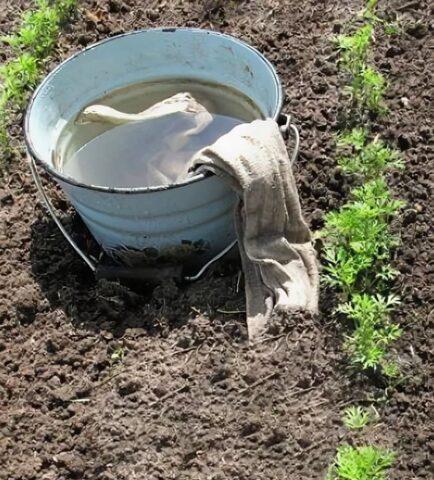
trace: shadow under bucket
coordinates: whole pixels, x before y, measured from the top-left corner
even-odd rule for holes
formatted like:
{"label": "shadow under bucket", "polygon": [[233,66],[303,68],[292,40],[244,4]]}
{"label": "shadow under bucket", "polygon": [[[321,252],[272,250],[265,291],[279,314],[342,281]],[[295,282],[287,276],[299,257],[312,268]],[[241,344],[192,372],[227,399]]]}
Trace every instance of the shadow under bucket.
{"label": "shadow under bucket", "polygon": [[35,165],[40,165],[61,187],[103,250],[112,257],[121,261],[126,266],[118,276],[128,276],[128,266],[145,264],[147,256],[199,266],[218,258],[232,247],[236,240],[233,222],[233,208],[237,198],[228,186],[215,176],[198,174],[180,183],[166,186],[144,187],[119,187],[84,184],[65,174],[60,167],[55,152],[61,135],[66,125],[74,120],[84,108],[117,90],[145,82],[180,81],[180,90],[185,90],[189,83],[219,85],[249,100],[256,117],[279,119],[282,102],[282,89],[274,68],[257,50],[230,36],[205,30],[165,28],[137,31],[111,38],[91,46],[65,61],[46,77],[33,95],[28,108],[25,121],[25,135],[33,176],[54,220],[72,246],[95,273],[99,266],[77,246],[63,227],[42,187]]}

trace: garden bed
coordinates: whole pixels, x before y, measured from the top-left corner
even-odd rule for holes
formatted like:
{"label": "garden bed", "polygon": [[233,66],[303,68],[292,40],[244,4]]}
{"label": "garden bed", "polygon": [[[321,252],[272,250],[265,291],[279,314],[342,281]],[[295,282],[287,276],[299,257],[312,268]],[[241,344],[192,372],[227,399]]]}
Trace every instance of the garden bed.
{"label": "garden bed", "polygon": [[[0,479],[150,479],[292,479],[323,479],[340,443],[374,443],[395,451],[398,457],[391,470],[391,480],[431,479],[429,460],[434,448],[429,422],[432,405],[429,389],[433,315],[429,297],[433,274],[429,261],[434,245],[428,229],[434,215],[429,183],[433,178],[429,149],[434,70],[428,46],[430,6],[424,2],[380,1],[380,11],[402,15],[403,32],[393,36],[376,36],[374,62],[391,82],[385,100],[390,112],[373,126],[383,139],[402,151],[406,170],[387,175],[394,194],[407,203],[392,228],[400,232],[402,244],[394,253],[394,266],[401,272],[395,286],[403,301],[394,318],[405,332],[394,346],[404,379],[387,386],[381,378],[351,372],[341,344],[345,329],[332,315],[335,292],[323,289],[319,317],[286,319],[271,326],[266,341],[249,348],[246,341],[243,286],[236,260],[223,263],[193,285],[123,286],[116,282],[96,281],[47,216],[33,186],[24,155],[16,154],[5,170],[0,189],[0,379]],[[361,8],[360,1],[279,1],[221,2],[154,1],[124,0],[84,1],[75,20],[65,27],[50,67],[90,43],[132,29],[174,25],[216,29],[239,37],[257,47],[276,66],[286,91],[285,111],[293,114],[301,130],[301,152],[294,170],[305,215],[313,231],[322,228],[325,213],[342,205],[352,185],[336,166],[334,134],[337,128],[342,81],[331,39]],[[374,404],[381,418],[358,434],[349,432],[342,423],[342,411],[347,405]],[[8,33],[17,20],[17,5],[28,8],[31,2],[0,0],[0,33]],[[55,205],[65,213],[64,223],[87,239],[86,232],[59,195]],[[12,129],[14,146],[22,143],[21,114]]]}

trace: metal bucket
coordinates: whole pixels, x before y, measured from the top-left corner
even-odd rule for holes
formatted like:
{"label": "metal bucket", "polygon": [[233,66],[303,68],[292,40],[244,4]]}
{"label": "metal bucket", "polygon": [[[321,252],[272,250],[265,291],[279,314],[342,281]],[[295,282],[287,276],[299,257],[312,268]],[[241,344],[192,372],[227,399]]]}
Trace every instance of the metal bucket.
{"label": "metal bucket", "polygon": [[271,64],[254,48],[230,36],[200,29],[164,28],[132,32],[108,39],[87,48],[68,59],[48,75],[33,95],[28,108],[25,121],[25,135],[32,171],[50,212],[57,224],[71,244],[95,272],[97,266],[74,242],[62,226],[42,188],[36,168],[37,163],[57,181],[98,242],[106,252],[154,250],[160,252],[182,245],[202,245],[194,255],[202,264],[217,256],[235,242],[233,219],[234,193],[218,177],[199,174],[181,183],[167,187],[125,188],[111,188],[83,184],[58,171],[53,163],[52,153],[65,123],[74,118],[87,105],[116,89],[141,82],[168,79],[191,79],[216,83],[235,89],[251,99],[263,116],[278,119],[282,104],[282,89],[277,75]]}

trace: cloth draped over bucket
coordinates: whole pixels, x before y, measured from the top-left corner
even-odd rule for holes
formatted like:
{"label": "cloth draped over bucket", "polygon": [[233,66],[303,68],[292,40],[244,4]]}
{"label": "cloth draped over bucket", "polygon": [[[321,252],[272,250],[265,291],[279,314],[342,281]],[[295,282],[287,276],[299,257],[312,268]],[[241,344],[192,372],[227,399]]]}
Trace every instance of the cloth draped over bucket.
{"label": "cloth draped over bucket", "polygon": [[[291,312],[306,311],[314,313],[318,310],[319,280],[316,256],[309,229],[303,218],[297,190],[285,144],[275,121],[267,119],[239,125],[210,145],[199,151],[192,160],[190,171],[210,171],[229,184],[239,197],[235,210],[235,222],[245,281],[248,331],[250,340],[258,338],[264,331],[273,312]],[[189,94],[183,93],[159,103],[141,114],[130,115],[100,106],[88,107],[81,120],[123,124],[187,109],[191,113],[201,113],[205,124],[209,123],[209,118],[204,115],[205,108],[196,102]]]}
{"label": "cloth draped over bucket", "polygon": [[260,336],[273,312],[284,311],[288,312],[303,311],[316,312],[318,307],[319,279],[316,256],[309,229],[302,216],[300,204],[290,162],[283,139],[276,122],[268,118],[237,126],[210,146],[200,151],[193,160],[193,168],[197,170],[209,170],[230,184],[238,195],[239,201],[235,211],[235,221],[239,247],[245,279],[248,331],[250,340]]}

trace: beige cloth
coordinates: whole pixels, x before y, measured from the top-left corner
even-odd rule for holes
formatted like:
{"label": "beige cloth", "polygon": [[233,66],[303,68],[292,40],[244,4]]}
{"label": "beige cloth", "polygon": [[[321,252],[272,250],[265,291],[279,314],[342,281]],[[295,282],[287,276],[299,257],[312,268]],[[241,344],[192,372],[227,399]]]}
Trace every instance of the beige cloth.
{"label": "beige cloth", "polygon": [[231,132],[220,138],[212,145],[201,150],[193,160],[193,167],[197,170],[209,170],[230,184],[240,197],[235,213],[235,221],[246,286],[247,319],[249,338],[253,340],[262,334],[273,311],[308,311],[314,313],[318,310],[319,280],[316,256],[311,240],[310,232],[302,216],[297,190],[286,148],[277,124],[272,119],[236,126]]}
{"label": "beige cloth", "polygon": [[[211,145],[200,150],[193,159],[193,169],[211,171],[228,183],[237,192],[239,199],[235,212],[235,221],[246,286],[247,319],[249,338],[253,340],[262,334],[273,311],[284,311],[288,312],[303,311],[316,312],[318,307],[319,279],[315,252],[311,243],[310,232],[302,217],[298,195],[287,151],[277,124],[271,119],[264,121],[260,120],[237,126]],[[212,116],[188,93],[180,93],[138,114],[126,114],[105,106],[97,105],[86,108],[77,119],[78,123],[104,122],[119,125],[171,117],[170,121],[180,114],[193,116],[194,125],[184,131],[180,126],[178,138],[175,143],[178,150],[187,140],[210,123]],[[174,177],[172,163],[167,168],[162,158],[158,157],[158,162],[151,162],[147,176]],[[190,165],[177,165],[176,178],[181,180]],[[106,134],[111,134],[116,144],[121,140],[114,139],[114,129]],[[157,145],[167,140],[156,135],[158,139]]]}
{"label": "beige cloth", "polygon": [[140,113],[125,113],[105,105],[92,105],[85,108],[76,118],[76,124],[83,125],[95,123],[110,125],[114,127],[97,136],[81,148],[71,160],[62,165],[63,171],[73,178],[86,184],[122,187],[166,186],[179,182],[187,178],[191,157],[207,144],[208,128],[213,120],[213,116],[187,92],[182,92],[155,104]]}

